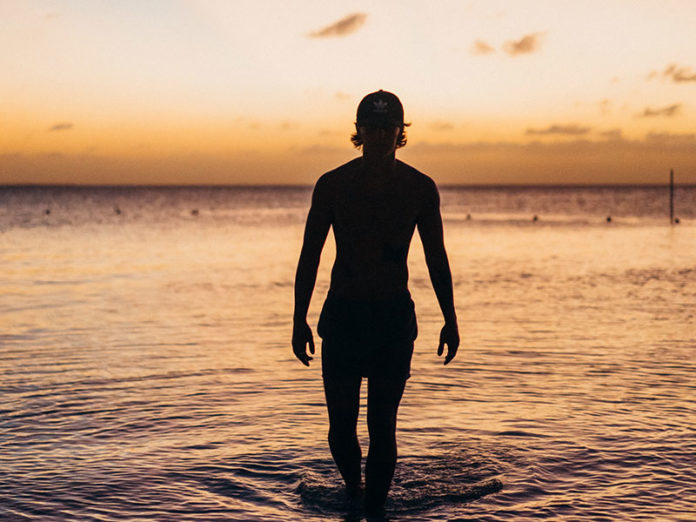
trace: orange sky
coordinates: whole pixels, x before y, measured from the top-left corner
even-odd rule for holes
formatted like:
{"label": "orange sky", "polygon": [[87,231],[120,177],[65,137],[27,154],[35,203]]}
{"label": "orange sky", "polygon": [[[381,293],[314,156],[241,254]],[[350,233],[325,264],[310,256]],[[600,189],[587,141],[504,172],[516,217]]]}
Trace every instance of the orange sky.
{"label": "orange sky", "polygon": [[410,122],[409,143],[398,156],[444,183],[662,183],[674,167],[679,183],[696,183],[696,3],[689,0],[538,1],[444,1],[428,6],[421,2],[309,2],[194,0],[104,3],[81,0],[4,1],[0,6],[4,28],[0,39],[0,145],[0,184],[35,183],[144,184],[310,184],[323,172],[359,154],[348,142],[358,101],[366,93],[383,87],[400,95]]}

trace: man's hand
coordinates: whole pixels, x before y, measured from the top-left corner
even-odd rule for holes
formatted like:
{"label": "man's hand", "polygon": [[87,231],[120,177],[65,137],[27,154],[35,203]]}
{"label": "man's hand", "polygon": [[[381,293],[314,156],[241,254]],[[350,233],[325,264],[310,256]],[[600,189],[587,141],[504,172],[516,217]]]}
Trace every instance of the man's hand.
{"label": "man's hand", "polygon": [[442,356],[444,350],[444,346],[446,343],[448,348],[444,363],[446,365],[454,358],[457,352],[460,341],[458,330],[456,323],[446,323],[441,330],[439,344],[437,352],[438,356]]}
{"label": "man's hand", "polygon": [[307,323],[303,322],[304,323],[295,324],[293,328],[292,342],[292,346],[294,354],[305,366],[309,366],[309,361],[313,360],[313,358],[307,354],[306,347],[309,343],[309,350],[312,355],[315,351],[313,336],[311,329]]}

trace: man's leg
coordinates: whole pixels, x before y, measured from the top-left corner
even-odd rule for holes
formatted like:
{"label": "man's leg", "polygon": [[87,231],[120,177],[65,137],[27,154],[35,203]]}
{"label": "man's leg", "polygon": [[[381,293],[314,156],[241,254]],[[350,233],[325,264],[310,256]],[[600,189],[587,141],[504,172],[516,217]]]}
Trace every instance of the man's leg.
{"label": "man's leg", "polygon": [[368,406],[367,419],[370,438],[370,445],[366,465],[366,492],[365,505],[368,512],[379,513],[383,508],[393,476],[397,457],[397,450],[395,433],[398,407],[405,387],[405,380],[395,380],[383,377],[369,377],[368,382]]}
{"label": "man's leg", "polygon": [[357,497],[361,490],[361,451],[356,431],[359,408],[361,377],[356,376],[333,380],[324,379],[324,387],[329,417],[330,426],[328,439],[333,458],[345,482],[347,492],[350,497]]}

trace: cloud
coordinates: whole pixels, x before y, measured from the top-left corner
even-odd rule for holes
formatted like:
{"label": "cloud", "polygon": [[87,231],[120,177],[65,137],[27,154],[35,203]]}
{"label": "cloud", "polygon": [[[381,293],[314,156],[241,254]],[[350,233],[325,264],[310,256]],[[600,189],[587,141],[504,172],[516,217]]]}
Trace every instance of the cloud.
{"label": "cloud", "polygon": [[675,83],[696,82],[696,73],[691,68],[687,67],[680,67],[675,64],[672,64],[667,67],[663,73],[663,76],[670,77],[673,82]]}
{"label": "cloud", "polygon": [[330,25],[309,34],[309,36],[314,38],[337,37],[341,37],[349,35],[355,32],[363,25],[368,15],[364,13],[354,13],[343,18]]}
{"label": "cloud", "polygon": [[334,137],[343,135],[347,135],[346,132],[337,130],[325,129],[321,129],[317,132],[317,136],[324,137]]}
{"label": "cloud", "polygon": [[628,139],[624,137],[617,139],[600,139],[592,140],[584,138],[573,139],[568,141],[553,141],[549,142],[533,141],[525,143],[511,142],[496,142],[488,141],[470,142],[426,141],[408,145],[411,154],[427,155],[431,158],[443,159],[450,155],[465,154],[478,159],[512,156],[521,157],[525,155],[544,155],[549,154],[549,158],[571,157],[576,158],[581,155],[591,158],[600,153],[610,161],[625,162],[626,154],[657,153],[663,162],[664,153],[668,151],[691,158],[688,163],[696,165],[696,134],[660,133],[650,133],[639,139]]}
{"label": "cloud", "polygon": [[511,56],[515,56],[523,54],[529,54],[537,51],[539,48],[541,33],[534,33],[523,36],[519,41],[507,41],[503,46],[503,51]]}
{"label": "cloud", "polygon": [[693,146],[696,142],[696,134],[676,133],[670,133],[666,132],[662,133],[652,132],[647,134],[645,138],[646,143],[657,145],[672,145],[670,146],[688,145]]}
{"label": "cloud", "polygon": [[454,129],[454,125],[452,123],[444,121],[434,121],[430,126],[431,129],[438,132],[449,131]]}
{"label": "cloud", "polygon": [[622,130],[617,128],[618,129],[613,129],[605,131],[599,133],[600,136],[606,138],[610,140],[619,140],[623,139],[623,134]]}
{"label": "cloud", "polygon": [[294,146],[290,148],[291,151],[295,151],[299,152],[303,154],[345,154],[346,150],[347,150],[345,146],[341,147],[337,146],[326,145],[320,144],[312,144],[302,147],[298,147]]}
{"label": "cloud", "polygon": [[472,46],[471,51],[472,55],[485,55],[490,54],[495,52],[494,48],[484,41],[480,40],[476,40]]}
{"label": "cloud", "polygon": [[74,126],[72,123],[68,122],[62,122],[52,125],[48,130],[48,132],[53,132],[71,130]]}
{"label": "cloud", "polygon": [[561,135],[576,136],[585,135],[589,133],[591,129],[590,127],[583,127],[575,124],[561,125],[554,124],[544,129],[535,129],[529,128],[525,131],[527,135]]}
{"label": "cloud", "polygon": [[654,109],[648,107],[638,116],[645,117],[658,117],[662,116],[667,117],[673,117],[677,115],[680,111],[682,105],[679,103],[668,106],[662,108]]}

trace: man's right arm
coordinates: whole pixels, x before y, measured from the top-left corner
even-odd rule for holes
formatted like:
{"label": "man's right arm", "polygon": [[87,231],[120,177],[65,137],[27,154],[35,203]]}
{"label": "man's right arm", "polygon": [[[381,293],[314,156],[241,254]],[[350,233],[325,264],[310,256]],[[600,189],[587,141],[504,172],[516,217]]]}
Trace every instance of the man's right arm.
{"label": "man's right arm", "polygon": [[312,332],[307,322],[306,318],[316,279],[321,254],[332,220],[328,190],[325,180],[320,179],[314,189],[311,206],[306,223],[302,248],[296,273],[295,284],[295,302],[293,318],[293,327],[292,344],[294,355],[307,367],[312,359],[307,353],[307,344],[311,354],[315,352]]}

